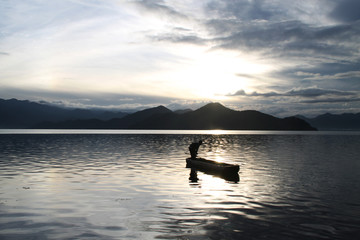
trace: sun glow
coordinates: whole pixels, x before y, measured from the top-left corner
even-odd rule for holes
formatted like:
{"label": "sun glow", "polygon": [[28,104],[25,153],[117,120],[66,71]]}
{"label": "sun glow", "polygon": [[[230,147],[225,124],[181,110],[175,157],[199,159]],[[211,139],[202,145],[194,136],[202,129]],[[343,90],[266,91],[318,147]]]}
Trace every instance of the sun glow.
{"label": "sun glow", "polygon": [[221,51],[219,50],[209,51],[205,48],[184,46],[183,48],[178,49],[176,53],[182,55],[186,60],[182,61],[181,64],[171,71],[166,73],[166,76],[174,87],[176,89],[184,89],[185,92],[193,98],[213,100],[227,100],[226,94],[242,89],[246,90],[251,89],[253,79],[243,77],[239,77],[239,73],[250,76],[263,74],[271,69],[271,66],[262,63],[258,63],[253,57],[244,55],[243,57],[239,57],[236,53],[229,51]]}
{"label": "sun glow", "polygon": [[206,129],[205,134],[214,135],[220,135],[227,134],[230,132],[227,130],[216,129],[214,130],[207,130]]}

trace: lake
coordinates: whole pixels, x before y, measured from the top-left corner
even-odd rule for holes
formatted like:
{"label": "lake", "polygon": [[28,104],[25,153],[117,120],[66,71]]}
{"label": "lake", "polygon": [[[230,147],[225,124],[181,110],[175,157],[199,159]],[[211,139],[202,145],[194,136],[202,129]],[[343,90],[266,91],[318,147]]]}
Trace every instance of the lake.
{"label": "lake", "polygon": [[[145,131],[129,130],[125,131],[53,130],[0,130],[0,239],[215,239],[357,239],[360,229],[360,132],[277,132],[255,131]],[[199,151],[199,156],[223,162],[240,164],[239,179],[225,179],[198,171],[196,177],[190,177],[191,169],[185,167],[189,143],[200,140],[205,141]]]}

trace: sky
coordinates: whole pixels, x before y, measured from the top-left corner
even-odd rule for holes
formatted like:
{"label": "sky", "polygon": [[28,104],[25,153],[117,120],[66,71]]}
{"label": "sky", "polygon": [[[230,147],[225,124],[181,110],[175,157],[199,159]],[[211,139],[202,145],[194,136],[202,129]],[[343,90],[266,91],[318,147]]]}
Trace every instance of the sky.
{"label": "sky", "polygon": [[328,112],[337,114],[347,112],[360,112],[360,0],[301,0],[297,1],[277,0],[73,0],[0,0],[0,98],[7,99],[12,98],[42,101],[63,106],[93,108],[125,109],[144,108],[163,105],[172,109],[197,108],[209,102],[219,102],[233,109],[240,110],[251,109],[281,117],[296,115],[314,116]]}

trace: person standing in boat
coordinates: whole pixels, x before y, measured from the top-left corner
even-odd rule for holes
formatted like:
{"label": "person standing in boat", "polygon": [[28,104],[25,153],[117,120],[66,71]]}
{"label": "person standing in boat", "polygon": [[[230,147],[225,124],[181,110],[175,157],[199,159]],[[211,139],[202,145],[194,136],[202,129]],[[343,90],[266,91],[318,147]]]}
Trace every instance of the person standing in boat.
{"label": "person standing in boat", "polygon": [[199,148],[202,143],[202,140],[198,141],[200,142],[195,142],[191,144],[190,143],[189,150],[191,155],[191,159],[196,159],[198,151]]}

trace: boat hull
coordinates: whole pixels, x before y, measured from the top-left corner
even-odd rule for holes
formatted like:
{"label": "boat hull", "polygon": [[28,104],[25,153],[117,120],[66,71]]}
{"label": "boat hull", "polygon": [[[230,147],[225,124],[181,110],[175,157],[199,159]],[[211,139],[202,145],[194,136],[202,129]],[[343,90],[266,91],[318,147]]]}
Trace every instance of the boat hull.
{"label": "boat hull", "polygon": [[186,160],[188,169],[189,168],[194,168],[201,171],[222,174],[237,174],[240,168],[239,165],[234,165],[232,164],[222,163],[202,158],[191,159],[193,158],[187,158]]}

